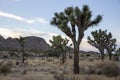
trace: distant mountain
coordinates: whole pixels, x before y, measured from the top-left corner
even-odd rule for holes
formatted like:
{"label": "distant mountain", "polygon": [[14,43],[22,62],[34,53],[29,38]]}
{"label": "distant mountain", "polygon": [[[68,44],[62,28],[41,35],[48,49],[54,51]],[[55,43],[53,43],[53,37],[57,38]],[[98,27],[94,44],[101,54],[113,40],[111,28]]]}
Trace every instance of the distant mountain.
{"label": "distant mountain", "polygon": [[91,51],[84,51],[80,50],[79,53],[84,54],[99,54],[99,52]]}
{"label": "distant mountain", "polygon": [[[50,48],[49,44],[47,44],[45,40],[39,37],[31,36],[27,36],[29,37],[24,37],[25,39],[25,44],[24,42],[25,50],[28,50],[30,51],[33,50],[31,51],[36,50],[49,50]],[[15,39],[8,37],[10,38],[5,39],[4,37],[0,36],[0,50],[19,50],[21,47],[19,42]]]}

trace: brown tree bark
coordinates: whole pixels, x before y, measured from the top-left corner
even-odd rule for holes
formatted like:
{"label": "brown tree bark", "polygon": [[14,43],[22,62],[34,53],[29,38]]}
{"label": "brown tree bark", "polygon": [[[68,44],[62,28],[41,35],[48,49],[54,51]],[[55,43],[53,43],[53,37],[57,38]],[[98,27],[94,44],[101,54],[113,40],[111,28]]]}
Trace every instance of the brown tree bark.
{"label": "brown tree bark", "polygon": [[79,43],[78,45],[75,41],[74,46],[74,74],[79,74]]}
{"label": "brown tree bark", "polygon": [[112,54],[113,53],[109,52],[109,60],[113,59],[112,58]]}

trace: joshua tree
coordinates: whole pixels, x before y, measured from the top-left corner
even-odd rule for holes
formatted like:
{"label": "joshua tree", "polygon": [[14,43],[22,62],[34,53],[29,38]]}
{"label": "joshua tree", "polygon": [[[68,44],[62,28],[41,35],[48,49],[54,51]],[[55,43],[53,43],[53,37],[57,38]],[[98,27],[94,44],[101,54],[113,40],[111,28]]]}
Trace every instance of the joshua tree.
{"label": "joshua tree", "polygon": [[119,57],[120,55],[120,49],[119,47],[116,51],[116,53]]}
{"label": "joshua tree", "polygon": [[[106,49],[109,55],[109,60],[113,59],[112,58],[112,52],[115,51],[116,47],[116,39],[112,39],[108,40],[106,43]],[[111,35],[111,37],[111,38],[113,37]],[[110,38],[110,37],[109,37],[109,38]]]}
{"label": "joshua tree", "polygon": [[95,47],[100,51],[101,55],[101,59],[103,60],[104,59],[104,55],[106,53],[104,53],[106,49],[109,54],[109,58],[111,61],[112,51],[116,50],[115,49],[116,45],[115,42],[116,44],[116,39],[112,39],[112,34],[110,33],[107,34],[107,30],[103,31],[100,29],[97,31],[98,30],[91,32],[91,33],[93,37],[93,39],[90,38],[90,36],[88,36],[88,43],[93,46]]}
{"label": "joshua tree", "polygon": [[92,13],[87,5],[84,5],[81,11],[79,8],[80,7],[74,7],[76,8],[70,7],[66,8],[63,12],[57,13],[55,13],[55,15],[52,19],[51,24],[55,26],[67,35],[72,40],[74,48],[74,72],[75,74],[79,74],[79,47],[81,42],[84,35],[85,30],[86,30],[90,27],[95,26],[102,20],[102,16],[100,15],[99,15],[93,20],[91,20],[92,14]]}
{"label": "joshua tree", "polygon": [[21,46],[22,56],[22,61],[24,64],[25,57],[24,59],[25,54],[24,49],[24,39],[26,39],[20,36],[18,39],[17,39]]}
{"label": "joshua tree", "polygon": [[62,54],[62,63],[64,64],[66,57],[66,47],[69,41],[67,38],[63,39],[60,35],[56,36],[53,36],[53,40],[50,40],[50,44],[51,43],[53,48],[56,50],[57,50],[57,51],[58,57],[61,52]]}
{"label": "joshua tree", "polygon": [[115,53],[114,58],[116,60],[120,60],[120,49],[119,47],[116,51],[116,55]]}

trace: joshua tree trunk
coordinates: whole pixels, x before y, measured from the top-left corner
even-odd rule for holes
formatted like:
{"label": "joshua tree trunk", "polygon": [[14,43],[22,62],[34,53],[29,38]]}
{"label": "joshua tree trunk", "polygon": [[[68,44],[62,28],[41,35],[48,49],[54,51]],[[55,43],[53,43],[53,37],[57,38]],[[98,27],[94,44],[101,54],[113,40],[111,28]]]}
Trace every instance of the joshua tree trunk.
{"label": "joshua tree trunk", "polygon": [[67,58],[66,51],[64,51],[64,52],[64,61],[65,63]]}
{"label": "joshua tree trunk", "polygon": [[66,51],[64,53],[65,59],[66,61],[67,56]]}
{"label": "joshua tree trunk", "polygon": [[24,57],[25,55],[24,49],[24,45],[22,45],[22,63],[24,63],[25,59]]}
{"label": "joshua tree trunk", "polygon": [[64,65],[65,61],[65,55],[66,54],[62,53],[62,62]]}
{"label": "joshua tree trunk", "polygon": [[113,53],[109,52],[109,60],[113,59],[112,58],[112,54]]}
{"label": "joshua tree trunk", "polygon": [[79,45],[76,43],[74,43],[74,72],[75,74],[79,74]]}
{"label": "joshua tree trunk", "polygon": [[101,57],[102,55],[101,60],[104,61],[104,54],[102,52],[102,54]]}
{"label": "joshua tree trunk", "polygon": [[104,50],[100,50],[101,56],[101,60],[104,61]]}
{"label": "joshua tree trunk", "polygon": [[23,64],[25,59],[24,56],[24,50],[22,56],[23,56],[22,59]]}
{"label": "joshua tree trunk", "polygon": [[105,53],[101,52],[101,60],[104,61],[104,54]]}

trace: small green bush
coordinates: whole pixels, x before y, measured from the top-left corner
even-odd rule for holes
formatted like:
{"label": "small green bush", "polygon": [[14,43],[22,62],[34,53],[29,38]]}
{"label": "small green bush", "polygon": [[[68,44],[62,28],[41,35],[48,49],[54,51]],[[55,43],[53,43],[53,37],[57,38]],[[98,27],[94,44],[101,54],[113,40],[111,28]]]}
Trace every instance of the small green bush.
{"label": "small green bush", "polygon": [[90,57],[91,55],[90,54],[86,54],[86,57]]}
{"label": "small green bush", "polygon": [[89,61],[92,61],[90,62],[94,61],[93,57],[89,57]]}
{"label": "small green bush", "polygon": [[10,56],[13,57],[15,54],[15,52],[11,51],[9,51]]}
{"label": "small green bush", "polygon": [[64,74],[60,72],[56,72],[54,75],[54,78],[57,80],[64,80]]}
{"label": "small green bush", "polygon": [[69,55],[69,59],[72,59],[74,57],[71,55]]}
{"label": "small green bush", "polygon": [[96,68],[93,66],[89,66],[89,70],[86,72],[89,74],[95,74]]}
{"label": "small green bush", "polygon": [[119,61],[119,55],[118,54],[114,54],[113,57],[113,58],[115,61]]}
{"label": "small green bush", "polygon": [[3,55],[2,58],[7,59],[8,57],[8,55]]}
{"label": "small green bush", "polygon": [[99,67],[97,67],[101,69],[101,74],[103,74],[110,77],[116,77],[120,75],[120,69],[117,64],[110,62],[106,63],[99,64]]}
{"label": "small green bush", "polygon": [[10,72],[11,72],[11,66],[7,64],[2,64],[0,67],[0,73],[6,74]]}
{"label": "small green bush", "polygon": [[83,53],[82,55],[81,53],[80,57],[84,57]]}

